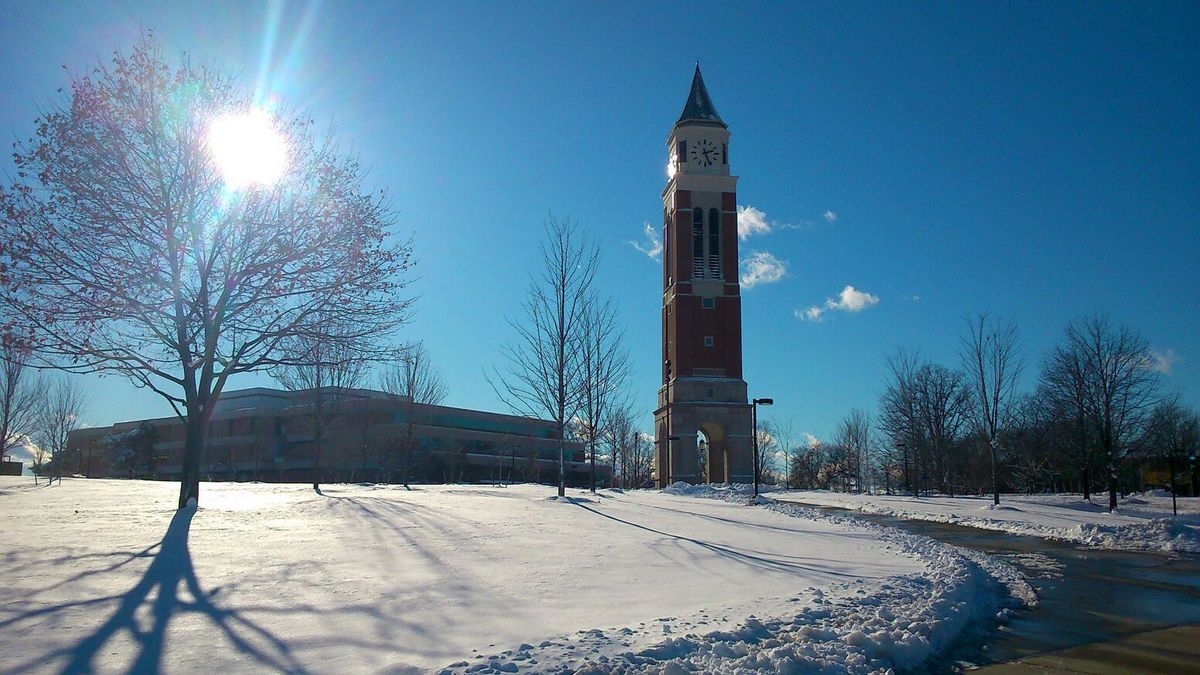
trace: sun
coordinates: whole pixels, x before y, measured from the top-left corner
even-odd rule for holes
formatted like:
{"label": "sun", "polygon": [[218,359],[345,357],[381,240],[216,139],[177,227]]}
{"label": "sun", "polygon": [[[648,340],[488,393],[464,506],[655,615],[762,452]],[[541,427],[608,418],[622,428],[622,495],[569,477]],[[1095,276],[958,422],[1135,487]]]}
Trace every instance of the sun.
{"label": "sun", "polygon": [[257,185],[270,186],[282,177],[288,165],[288,148],[283,134],[278,131],[271,118],[265,111],[255,108],[246,112],[228,113],[215,118],[210,125],[207,138],[208,149],[214,163],[221,173],[227,186],[233,190]]}

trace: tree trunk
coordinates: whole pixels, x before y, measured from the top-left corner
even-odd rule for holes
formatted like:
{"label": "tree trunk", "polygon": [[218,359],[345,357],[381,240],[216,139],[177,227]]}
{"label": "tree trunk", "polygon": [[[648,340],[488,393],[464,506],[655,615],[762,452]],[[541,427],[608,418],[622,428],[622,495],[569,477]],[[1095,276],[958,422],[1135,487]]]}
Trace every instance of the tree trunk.
{"label": "tree trunk", "polygon": [[993,440],[989,445],[991,461],[991,471],[993,491],[993,505],[1000,505],[998,481],[997,458],[997,450],[995,442]]}
{"label": "tree trunk", "polygon": [[[564,436],[565,430],[564,424],[560,421],[559,425],[559,440],[558,438],[559,452],[558,479],[557,493],[560,498],[565,497],[565,440]],[[560,413],[562,412],[562,406],[560,406]],[[559,419],[562,420],[561,413]]]}
{"label": "tree trunk", "polygon": [[313,463],[313,470],[312,474],[313,480],[313,489],[319,492],[321,479],[321,456],[320,441],[315,439],[313,447],[314,456]]}
{"label": "tree trunk", "polygon": [[185,423],[186,430],[185,443],[178,508],[182,509],[188,506],[191,500],[198,506],[199,488],[200,457],[204,443],[204,435],[206,424],[205,416],[201,411],[194,415],[190,411]]}
{"label": "tree trunk", "polygon": [[412,490],[409,483],[411,471],[412,443],[410,439],[406,441],[402,456],[402,473],[401,477],[402,483],[406,490]]}
{"label": "tree trunk", "polygon": [[1114,450],[1110,449],[1109,456],[1109,513],[1114,512],[1117,508],[1118,470]]}
{"label": "tree trunk", "polygon": [[1082,481],[1084,500],[1089,502],[1091,499],[1091,489],[1089,467],[1085,459],[1085,461],[1081,469],[1082,473]]}
{"label": "tree trunk", "polygon": [[591,471],[590,480],[590,490],[594,495],[596,492],[596,466],[594,433],[589,433],[590,441],[590,467]]}

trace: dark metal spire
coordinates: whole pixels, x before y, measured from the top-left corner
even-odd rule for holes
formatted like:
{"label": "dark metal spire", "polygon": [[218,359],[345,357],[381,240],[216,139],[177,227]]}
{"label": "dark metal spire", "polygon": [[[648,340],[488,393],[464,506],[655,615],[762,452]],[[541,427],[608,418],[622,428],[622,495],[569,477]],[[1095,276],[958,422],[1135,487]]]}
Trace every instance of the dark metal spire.
{"label": "dark metal spire", "polygon": [[682,113],[676,125],[689,121],[707,124],[714,124],[723,127],[727,126],[721,119],[714,106],[703,82],[698,61],[697,63],[690,93]]}

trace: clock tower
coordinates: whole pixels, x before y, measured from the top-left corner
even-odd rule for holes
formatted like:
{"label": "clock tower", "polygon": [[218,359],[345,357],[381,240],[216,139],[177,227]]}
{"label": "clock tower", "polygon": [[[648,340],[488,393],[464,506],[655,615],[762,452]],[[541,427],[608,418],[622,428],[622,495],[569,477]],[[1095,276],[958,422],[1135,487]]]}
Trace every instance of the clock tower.
{"label": "clock tower", "polygon": [[667,141],[668,181],[662,194],[664,217],[662,340],[663,376],[656,412],[656,478],[659,488],[673,482],[749,482],[753,479],[751,411],[742,372],[741,316],[736,201],[736,177],[729,173],[729,131],[710,99],[697,64],[688,100]]}

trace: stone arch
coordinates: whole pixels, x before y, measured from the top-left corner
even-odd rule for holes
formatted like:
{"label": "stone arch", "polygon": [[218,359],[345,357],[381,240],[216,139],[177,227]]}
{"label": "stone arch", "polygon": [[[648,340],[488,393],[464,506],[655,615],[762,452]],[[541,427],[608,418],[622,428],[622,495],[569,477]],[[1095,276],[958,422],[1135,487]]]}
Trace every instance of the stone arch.
{"label": "stone arch", "polygon": [[666,424],[661,422],[657,425],[656,438],[656,449],[655,479],[659,485],[665,487],[668,483],[670,471],[669,466],[670,459],[668,451],[668,446],[669,442],[667,439]]}
{"label": "stone arch", "polygon": [[708,472],[708,451],[709,443],[706,433],[701,429],[697,429],[695,443],[697,460],[698,482],[703,483],[710,482]]}
{"label": "stone arch", "polygon": [[714,422],[704,422],[698,425],[698,435],[703,436],[707,445],[705,473],[707,482],[714,483],[724,483],[729,481],[729,460],[726,434],[724,429],[721,425]]}

